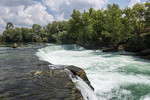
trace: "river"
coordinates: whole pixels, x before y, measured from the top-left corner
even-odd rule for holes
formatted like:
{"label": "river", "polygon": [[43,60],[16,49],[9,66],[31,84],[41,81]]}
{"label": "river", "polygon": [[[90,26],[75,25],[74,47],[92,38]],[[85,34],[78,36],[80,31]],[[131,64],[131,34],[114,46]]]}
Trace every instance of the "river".
{"label": "river", "polygon": [[39,51],[35,54],[42,60],[47,61],[53,64],[64,65],[74,65],[80,67],[84,69],[90,81],[92,86],[95,88],[95,92],[99,100],[150,100],[150,61],[148,60],[141,59],[131,54],[133,54],[134,53],[126,52],[106,53],[104,53],[98,50],[87,50],[77,45],[51,45],[44,48],[37,50]]}

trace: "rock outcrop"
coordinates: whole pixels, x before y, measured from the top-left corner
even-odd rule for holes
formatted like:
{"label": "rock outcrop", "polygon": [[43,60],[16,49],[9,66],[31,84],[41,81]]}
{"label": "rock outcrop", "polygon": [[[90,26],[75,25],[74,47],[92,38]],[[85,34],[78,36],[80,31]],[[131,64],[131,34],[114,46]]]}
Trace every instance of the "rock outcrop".
{"label": "rock outcrop", "polygon": [[87,77],[85,72],[82,68],[76,67],[72,65],[70,66],[68,66],[67,69],[68,69],[75,75],[77,75],[85,81],[91,88],[91,89],[95,90],[94,89],[90,83],[89,79]]}
{"label": "rock outcrop", "polygon": [[[47,100],[83,100],[82,96],[79,90],[75,87],[75,83],[73,83],[69,76],[70,73],[68,71],[61,69],[56,69],[46,68],[42,70],[40,70],[34,73],[34,80],[37,85],[37,87],[39,91],[42,99]],[[76,68],[78,69],[77,66]],[[78,73],[77,71],[76,73]]]}
{"label": "rock outcrop", "polygon": [[[38,71],[33,74],[35,82],[36,83],[38,87],[37,86],[38,90],[42,93],[39,95],[43,96],[42,95],[44,96],[42,97],[44,100],[50,98],[50,100],[83,100],[83,98],[79,90],[75,87],[75,83],[73,83],[69,76],[70,72],[64,69],[67,69],[71,71],[74,75],[78,75],[80,77],[94,90],[94,88],[90,85],[90,81],[88,79],[84,70],[80,68],[73,66],[68,66],[66,67],[62,65],[62,68],[60,69],[56,69],[46,68],[46,67],[43,69]],[[51,67],[53,66],[52,64]]]}

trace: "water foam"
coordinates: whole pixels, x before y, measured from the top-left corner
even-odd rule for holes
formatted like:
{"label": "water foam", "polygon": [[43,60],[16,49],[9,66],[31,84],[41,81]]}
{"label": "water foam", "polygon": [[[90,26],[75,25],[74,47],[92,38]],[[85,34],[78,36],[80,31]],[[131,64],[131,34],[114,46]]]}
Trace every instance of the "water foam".
{"label": "water foam", "polygon": [[[149,75],[150,69],[150,65],[149,61],[144,60],[137,58],[133,56],[127,56],[119,55],[119,53],[103,53],[99,51],[81,49],[77,48],[77,45],[62,45],[56,46],[50,46],[39,50],[36,55],[40,57],[41,60],[44,60],[50,62],[54,64],[73,65],[83,68],[86,72],[89,79],[92,85],[95,89],[95,91],[100,100],[107,100],[111,99],[115,97],[117,99],[116,100],[120,99],[125,100],[131,99],[135,96],[131,93],[131,90],[127,90],[124,88],[120,88],[125,86],[126,87],[132,85],[141,84],[150,85],[150,80]],[[124,91],[122,90],[128,91],[127,94],[121,91]],[[126,96],[121,97],[119,96],[121,95],[125,95]],[[125,53],[127,52],[122,52]]]}
{"label": "water foam", "polygon": [[81,91],[82,97],[83,95],[84,100],[100,100],[98,98],[92,89],[88,86],[86,82],[84,81],[79,77],[78,76],[74,77],[70,76],[70,77],[72,80],[76,85],[77,89]]}

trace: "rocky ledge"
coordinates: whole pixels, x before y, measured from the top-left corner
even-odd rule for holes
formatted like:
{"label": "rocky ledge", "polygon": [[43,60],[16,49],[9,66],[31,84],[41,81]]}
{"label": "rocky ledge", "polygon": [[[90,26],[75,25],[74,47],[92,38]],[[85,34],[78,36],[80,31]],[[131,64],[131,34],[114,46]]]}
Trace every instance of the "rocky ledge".
{"label": "rocky ledge", "polygon": [[53,66],[55,66],[55,65],[51,65],[51,67],[46,67],[41,70],[38,71],[33,74],[35,83],[37,84],[37,87],[39,91],[39,96],[40,94],[41,99],[48,100],[83,100],[83,98],[80,92],[75,86],[76,83],[73,83],[69,76],[70,72],[64,69],[67,69],[71,71],[74,75],[78,75],[80,77],[93,89],[94,89],[90,84],[89,80],[88,79],[84,70],[80,68],[73,66],[65,66],[61,65],[62,68],[60,69],[53,69]]}
{"label": "rocky ledge", "polygon": [[[37,50],[32,48],[30,49],[9,49],[4,51],[9,53],[10,56],[2,60],[0,60],[0,100],[83,100],[83,98],[80,92],[76,87],[76,83],[73,83],[69,76],[71,72],[74,76],[77,75],[80,77],[90,85],[90,83],[83,69],[73,66],[71,66],[59,65],[57,69],[57,65],[53,65],[49,63],[44,61],[40,61],[34,54]],[[66,71],[69,70],[71,71]]]}

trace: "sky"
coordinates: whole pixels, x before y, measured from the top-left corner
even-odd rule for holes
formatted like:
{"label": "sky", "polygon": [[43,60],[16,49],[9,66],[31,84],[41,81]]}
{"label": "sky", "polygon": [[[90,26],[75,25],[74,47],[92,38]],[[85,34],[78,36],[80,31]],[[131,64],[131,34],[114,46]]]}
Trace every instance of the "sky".
{"label": "sky", "polygon": [[13,23],[15,27],[32,27],[33,24],[38,24],[43,26],[53,21],[58,21],[67,20],[69,19],[71,14],[72,14],[73,9],[79,10],[80,11],[87,10],[91,7],[92,7],[97,10],[102,8],[106,9],[108,4],[114,4],[112,3],[119,4],[120,8],[131,7],[136,3],[143,3],[147,1],[148,0],[0,0],[0,34],[2,34],[5,29],[6,25],[8,22],[12,22]]}

